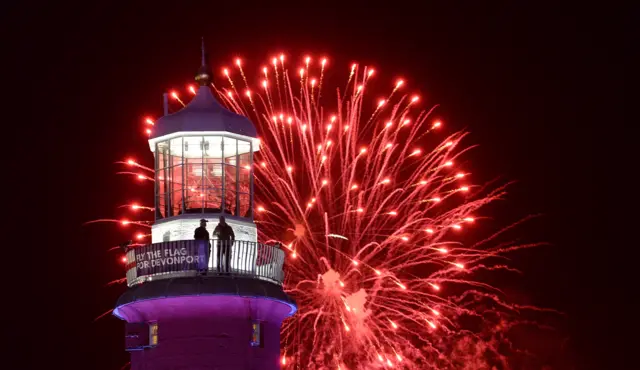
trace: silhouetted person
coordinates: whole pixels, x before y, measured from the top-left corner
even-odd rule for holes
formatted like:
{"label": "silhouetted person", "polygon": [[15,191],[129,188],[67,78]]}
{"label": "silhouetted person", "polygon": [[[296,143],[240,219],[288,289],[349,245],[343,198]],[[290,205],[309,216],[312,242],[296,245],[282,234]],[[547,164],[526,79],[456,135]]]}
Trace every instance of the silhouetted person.
{"label": "silhouetted person", "polygon": [[[214,230],[213,234],[217,237],[218,241],[218,267],[220,272],[230,272],[231,252],[231,247],[235,239],[235,236],[233,230],[230,225],[227,224],[224,216],[219,216],[219,223]],[[224,262],[224,270],[223,267],[223,260]]]}
{"label": "silhouetted person", "polygon": [[207,272],[210,255],[211,251],[210,236],[206,229],[207,219],[200,219],[200,227],[196,228],[194,234],[194,239],[202,241],[204,242],[198,243],[199,255],[201,257],[199,261],[199,271],[203,274]]}

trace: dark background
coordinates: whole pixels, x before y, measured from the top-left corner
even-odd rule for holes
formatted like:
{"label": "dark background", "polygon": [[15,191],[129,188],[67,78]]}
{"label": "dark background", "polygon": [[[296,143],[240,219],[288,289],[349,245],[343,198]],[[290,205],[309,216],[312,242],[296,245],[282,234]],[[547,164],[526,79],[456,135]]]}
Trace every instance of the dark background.
{"label": "dark background", "polygon": [[55,364],[70,368],[117,369],[128,361],[123,345],[123,324],[112,316],[93,322],[94,318],[111,308],[124,286],[104,287],[107,282],[124,276],[119,254],[106,251],[134,233],[112,225],[81,226],[87,220],[125,215],[115,207],[133,200],[150,203],[152,187],[115,174],[119,167],[112,162],[132,156],[149,165],[151,156],[143,134],[142,116],[161,114],[161,94],[171,88],[182,88],[191,81],[199,63],[200,36],[204,36],[214,71],[241,55],[250,75],[277,52],[287,52],[289,60],[300,61],[305,54],[328,55],[333,73],[346,71],[351,60],[376,66],[378,84],[389,84],[401,75],[423,96],[423,105],[442,104],[439,112],[450,130],[470,129],[470,143],[480,144],[470,157],[476,173],[518,181],[510,188],[508,200],[492,215],[502,225],[530,214],[543,214],[517,231],[524,241],[545,241],[551,245],[515,255],[512,264],[524,271],[524,276],[514,278],[519,291],[530,303],[563,311],[567,315],[558,321],[558,334],[568,337],[556,351],[544,350],[554,368],[614,368],[617,337],[610,333],[612,296],[619,294],[607,275],[612,263],[604,251],[610,247],[600,235],[605,223],[601,214],[604,152],[608,142],[599,134],[616,124],[620,111],[612,107],[624,94],[623,65],[617,58],[628,43],[622,38],[631,18],[630,12],[578,7],[516,6],[496,1],[490,5],[445,6],[387,3],[385,7],[337,4],[332,8],[322,2],[260,8],[251,4],[184,8],[176,2],[117,7],[103,2],[99,5],[18,8],[10,5],[5,10],[12,27],[3,34],[28,71],[18,77],[26,88],[27,111],[38,114],[35,128],[46,133],[45,141],[57,143],[53,158],[63,165],[47,165],[52,188],[48,226],[56,236],[50,258],[58,262],[36,309],[47,313],[48,346]]}

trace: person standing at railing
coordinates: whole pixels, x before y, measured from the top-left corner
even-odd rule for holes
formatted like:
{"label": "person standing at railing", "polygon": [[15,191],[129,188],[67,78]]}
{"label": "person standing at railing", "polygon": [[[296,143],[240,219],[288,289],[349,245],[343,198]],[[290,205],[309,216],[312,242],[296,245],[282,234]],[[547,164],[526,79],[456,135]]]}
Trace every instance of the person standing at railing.
{"label": "person standing at railing", "polygon": [[[234,232],[231,226],[227,224],[224,216],[219,216],[219,223],[214,230],[213,234],[217,237],[218,241],[218,266],[219,272],[223,272],[230,273],[231,255],[231,246],[233,245],[235,238]],[[223,266],[223,260],[224,262],[224,269]]]}
{"label": "person standing at railing", "polygon": [[198,250],[200,258],[198,267],[201,274],[206,274],[208,268],[208,264],[211,252],[211,248],[210,237],[209,233],[206,229],[206,225],[208,221],[205,219],[200,219],[200,227],[196,228],[194,234],[194,239],[202,242],[198,242]]}

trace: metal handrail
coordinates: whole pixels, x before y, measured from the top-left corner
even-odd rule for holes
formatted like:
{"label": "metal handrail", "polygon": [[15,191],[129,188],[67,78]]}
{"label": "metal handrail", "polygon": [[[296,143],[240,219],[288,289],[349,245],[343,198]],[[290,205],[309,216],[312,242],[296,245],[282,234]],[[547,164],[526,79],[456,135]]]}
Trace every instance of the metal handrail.
{"label": "metal handrail", "polygon": [[[225,241],[213,239],[214,240],[186,240],[157,243],[137,247],[128,251],[126,255],[128,263],[126,267],[127,283],[129,287],[148,281],[181,277],[189,277],[204,273],[208,275],[221,275],[244,276],[267,280],[281,285],[284,279],[283,268],[285,255],[283,250],[275,246],[247,241]],[[209,259],[205,257],[210,246]]]}

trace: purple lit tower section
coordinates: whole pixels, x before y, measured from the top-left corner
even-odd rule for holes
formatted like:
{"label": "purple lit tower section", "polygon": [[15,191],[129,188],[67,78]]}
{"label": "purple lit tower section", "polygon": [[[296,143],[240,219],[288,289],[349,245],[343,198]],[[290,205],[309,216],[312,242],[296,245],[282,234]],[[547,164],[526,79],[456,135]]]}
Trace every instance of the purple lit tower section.
{"label": "purple lit tower section", "polygon": [[[202,65],[196,78],[199,88],[191,102],[178,112],[168,115],[165,99],[165,115],[156,122],[149,143],[155,159],[155,222],[152,228],[152,244],[127,250],[127,290],[118,300],[113,314],[126,322],[125,347],[131,354],[132,370],[205,369],[229,370],[244,369],[280,369],[280,330],[283,320],[297,312],[296,304],[282,289],[284,252],[277,247],[257,243],[257,233],[253,218],[253,154],[260,149],[256,129],[248,119],[227,110],[216,101],[209,87],[211,74],[207,67],[203,51]],[[217,257],[221,242],[214,239],[213,231],[221,215],[234,230],[236,240],[230,247],[230,265]],[[210,257],[202,252],[208,241],[194,241],[194,231],[203,218],[209,221],[207,228],[212,237]],[[208,268],[206,275],[197,273],[203,260]]]}

